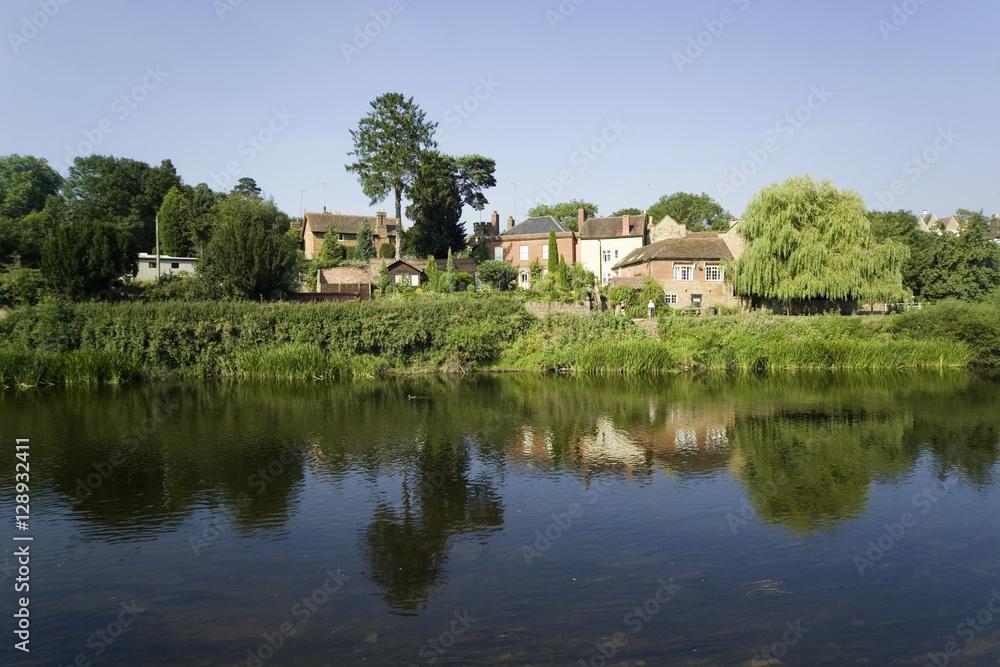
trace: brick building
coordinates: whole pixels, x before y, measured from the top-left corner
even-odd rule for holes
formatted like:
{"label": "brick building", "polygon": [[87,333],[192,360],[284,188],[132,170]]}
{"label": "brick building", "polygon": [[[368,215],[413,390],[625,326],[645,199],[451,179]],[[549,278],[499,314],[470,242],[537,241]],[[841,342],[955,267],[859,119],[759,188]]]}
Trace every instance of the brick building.
{"label": "brick building", "polygon": [[555,229],[558,251],[568,265],[575,264],[578,260],[577,237],[575,233],[550,216],[529,219],[515,225],[512,217],[508,218],[506,231],[500,232],[499,215],[494,211],[491,222],[491,234],[486,240],[490,259],[509,262],[518,269],[517,285],[526,288],[530,287],[530,264],[537,259],[545,270],[549,259],[549,231]]}
{"label": "brick building", "polygon": [[373,237],[376,255],[385,243],[395,243],[398,221],[394,218],[386,218],[386,211],[378,211],[374,217],[336,214],[325,211],[321,213],[306,212],[301,227],[305,255],[307,259],[314,259],[319,255],[324,241],[328,236],[347,246],[356,246],[358,232],[363,221],[368,220]]}

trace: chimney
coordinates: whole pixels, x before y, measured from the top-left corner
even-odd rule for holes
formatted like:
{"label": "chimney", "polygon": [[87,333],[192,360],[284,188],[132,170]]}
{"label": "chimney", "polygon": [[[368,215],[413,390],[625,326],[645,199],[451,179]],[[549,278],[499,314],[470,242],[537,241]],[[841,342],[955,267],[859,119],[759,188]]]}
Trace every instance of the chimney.
{"label": "chimney", "polygon": [[630,216],[625,214],[622,218],[622,236],[628,236],[630,232]]}
{"label": "chimney", "polygon": [[514,218],[511,216],[509,216],[507,222],[507,231],[511,230],[514,226]]}
{"label": "chimney", "polygon": [[376,218],[376,229],[381,229],[385,228],[386,224],[386,217],[387,215],[385,211],[381,210],[377,211]]}
{"label": "chimney", "polygon": [[583,224],[587,219],[587,214],[585,208],[582,206],[580,206],[578,212],[578,229],[582,229]]}
{"label": "chimney", "polygon": [[499,216],[497,211],[493,211],[491,218],[491,232],[492,236],[500,236],[500,221]]}
{"label": "chimney", "polygon": [[991,219],[994,220],[998,220],[999,217],[1000,219],[1000,216],[997,215],[999,214],[993,214]]}
{"label": "chimney", "polygon": [[323,211],[325,213],[327,213],[327,208],[324,204]]}

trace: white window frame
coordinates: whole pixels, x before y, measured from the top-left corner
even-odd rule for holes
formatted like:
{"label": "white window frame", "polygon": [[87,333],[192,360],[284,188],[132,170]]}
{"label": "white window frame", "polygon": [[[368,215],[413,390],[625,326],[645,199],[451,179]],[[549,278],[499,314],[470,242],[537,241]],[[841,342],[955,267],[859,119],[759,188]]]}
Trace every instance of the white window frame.
{"label": "white window frame", "polygon": [[420,276],[415,274],[410,276],[411,286],[415,288],[419,287],[420,285]]}
{"label": "white window frame", "polygon": [[675,264],[673,268],[674,270],[674,280],[680,282],[686,282],[693,281],[694,264]]}
{"label": "white window frame", "polygon": [[603,272],[602,279],[602,285],[607,286],[610,282],[613,276],[613,272],[611,270],[607,270]]}
{"label": "white window frame", "polygon": [[542,255],[541,259],[544,260],[548,260],[549,258],[549,246],[550,245],[546,244],[542,246]]}
{"label": "white window frame", "polygon": [[602,263],[609,263],[611,260],[611,249],[602,249]]}
{"label": "white window frame", "polygon": [[619,251],[620,250],[616,249],[614,251],[614,259],[618,259],[619,257]]}
{"label": "white window frame", "polygon": [[529,257],[529,245],[519,245],[519,261],[528,261]]}
{"label": "white window frame", "polygon": [[678,302],[678,294],[664,294],[664,301],[665,305],[676,305]]}
{"label": "white window frame", "polygon": [[503,246],[496,246],[494,249],[494,261],[503,261],[504,257]]}
{"label": "white window frame", "polygon": [[530,287],[530,273],[526,270],[521,270],[519,277],[519,284],[526,289]]}
{"label": "white window frame", "polygon": [[[705,280],[711,282],[722,282],[724,279],[724,271],[721,265],[715,264],[707,264],[705,267]],[[710,272],[716,273],[715,274],[714,278]]]}

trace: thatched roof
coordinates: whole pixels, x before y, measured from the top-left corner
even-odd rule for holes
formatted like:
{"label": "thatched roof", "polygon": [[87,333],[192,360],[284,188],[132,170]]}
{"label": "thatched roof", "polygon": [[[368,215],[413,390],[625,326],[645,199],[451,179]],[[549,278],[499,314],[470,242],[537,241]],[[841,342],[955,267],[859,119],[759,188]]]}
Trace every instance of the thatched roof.
{"label": "thatched roof", "polygon": [[644,237],[648,220],[647,214],[629,216],[629,234],[623,234],[623,217],[590,218],[584,221],[579,230],[581,238],[588,239],[639,238]]}
{"label": "thatched roof", "polygon": [[733,259],[733,255],[725,242],[717,234],[715,238],[676,238],[657,242],[633,251],[616,265],[614,269],[641,263],[645,261],[664,260],[670,261],[675,260],[710,260]]}

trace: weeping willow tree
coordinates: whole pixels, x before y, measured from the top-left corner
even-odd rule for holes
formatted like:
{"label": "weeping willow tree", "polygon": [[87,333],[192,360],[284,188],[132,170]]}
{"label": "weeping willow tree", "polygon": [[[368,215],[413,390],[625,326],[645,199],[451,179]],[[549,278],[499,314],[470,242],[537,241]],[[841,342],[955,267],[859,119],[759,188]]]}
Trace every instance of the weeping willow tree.
{"label": "weeping willow tree", "polygon": [[854,192],[838,190],[830,181],[817,182],[807,175],[794,177],[763,189],[750,202],[740,226],[740,232],[747,242],[746,251],[728,272],[737,295],[749,299],[757,305],[764,301],[775,300],[787,303],[795,301],[823,301],[838,302],[856,300],[866,303],[901,301],[909,297],[909,292],[902,284],[902,268],[909,255],[907,247],[899,242],[876,239],[871,231],[866,207],[860,195]]}

